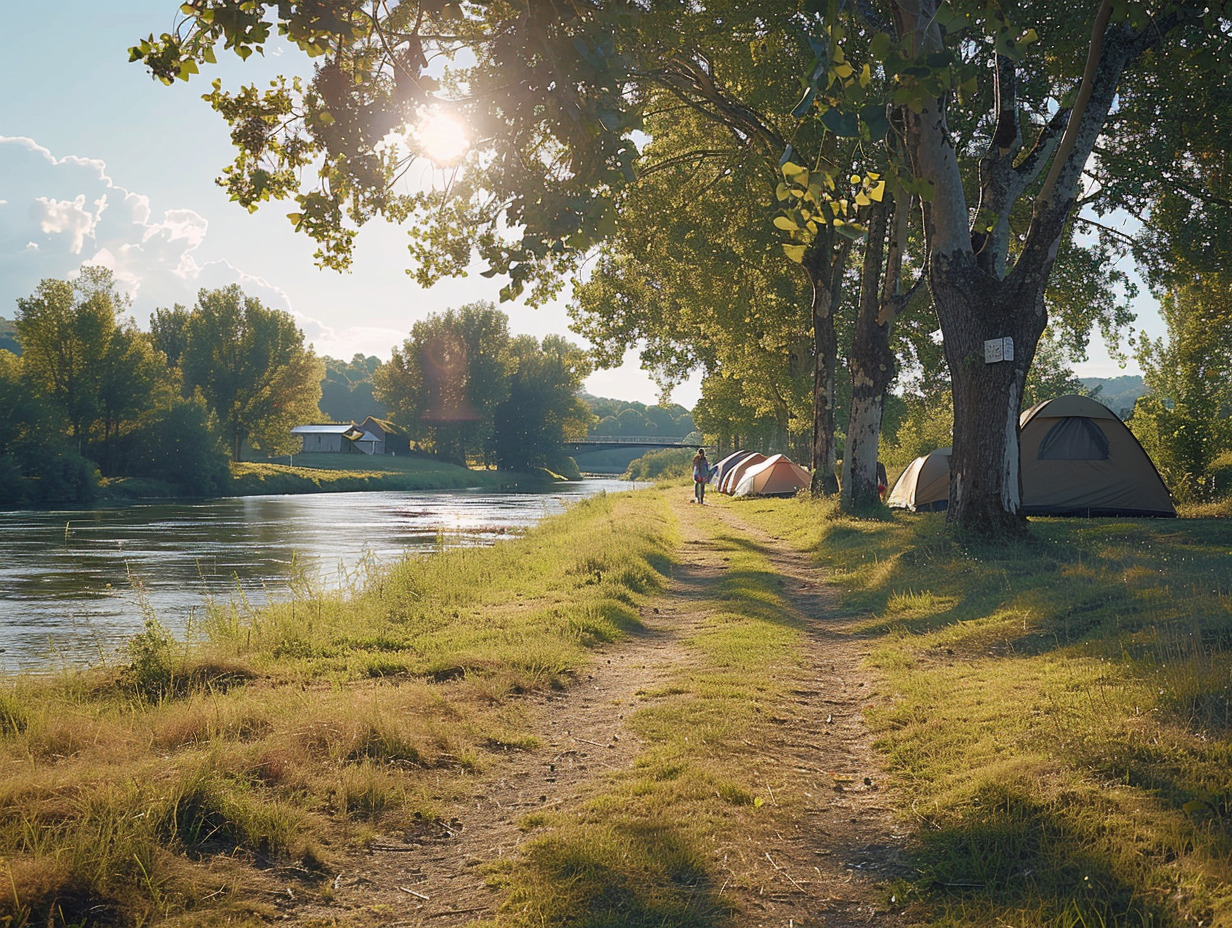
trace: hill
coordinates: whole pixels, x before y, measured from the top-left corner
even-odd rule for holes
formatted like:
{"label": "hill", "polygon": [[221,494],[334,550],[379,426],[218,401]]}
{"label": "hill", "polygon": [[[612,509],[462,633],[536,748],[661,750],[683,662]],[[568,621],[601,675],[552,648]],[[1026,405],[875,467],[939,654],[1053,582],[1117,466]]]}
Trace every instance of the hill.
{"label": "hill", "polygon": [[1082,378],[1083,385],[1094,392],[1096,398],[1123,419],[1128,418],[1138,397],[1148,392],[1140,375],[1124,375],[1113,378]]}

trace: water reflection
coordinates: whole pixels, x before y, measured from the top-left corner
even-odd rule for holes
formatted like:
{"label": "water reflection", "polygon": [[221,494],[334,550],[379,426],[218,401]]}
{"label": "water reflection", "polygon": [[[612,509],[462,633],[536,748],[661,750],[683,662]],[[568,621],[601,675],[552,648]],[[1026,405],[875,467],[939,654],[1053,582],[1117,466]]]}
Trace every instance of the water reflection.
{"label": "water reflection", "polygon": [[328,588],[343,585],[366,565],[388,563],[408,553],[433,547],[488,544],[596,492],[628,490],[631,484],[613,480],[590,480],[558,485],[543,493],[496,493],[485,491],[383,492],[252,497],[185,503],[160,503],[84,511],[0,513],[0,670],[11,671],[114,661],[116,648],[142,627],[147,610],[178,635],[186,634],[211,599],[225,601],[241,597],[255,605],[286,596],[294,575]]}

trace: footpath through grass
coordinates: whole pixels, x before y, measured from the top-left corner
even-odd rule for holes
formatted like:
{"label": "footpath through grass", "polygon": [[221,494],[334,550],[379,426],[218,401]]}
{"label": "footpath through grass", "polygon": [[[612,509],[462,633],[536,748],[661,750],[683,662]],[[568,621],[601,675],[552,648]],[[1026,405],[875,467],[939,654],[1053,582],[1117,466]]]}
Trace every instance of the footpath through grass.
{"label": "footpath through grass", "polygon": [[1006,547],[983,547],[954,539],[938,515],[896,515],[892,522],[839,519],[826,504],[791,501],[745,503],[740,513],[817,554],[874,641],[874,662],[894,705],[871,719],[897,781],[899,806],[914,830],[917,878],[894,892],[924,924],[935,926],[1207,926],[1232,924],[1232,523],[1221,519],[1141,520],[1035,520],[1029,539]]}

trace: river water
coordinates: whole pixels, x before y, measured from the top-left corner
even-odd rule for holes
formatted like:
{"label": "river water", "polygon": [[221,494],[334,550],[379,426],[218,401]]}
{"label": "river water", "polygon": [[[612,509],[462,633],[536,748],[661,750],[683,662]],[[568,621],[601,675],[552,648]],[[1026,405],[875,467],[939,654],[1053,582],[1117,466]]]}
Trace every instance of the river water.
{"label": "river water", "polygon": [[490,544],[596,493],[629,490],[635,485],[612,479],[592,479],[555,485],[542,493],[507,493],[476,490],[307,494],[156,503],[80,511],[0,512],[0,672],[36,671],[116,661],[116,651],[153,616],[180,638],[189,633],[211,602],[243,601],[255,606],[290,596],[293,583],[321,588],[348,588],[370,568],[443,547]]}

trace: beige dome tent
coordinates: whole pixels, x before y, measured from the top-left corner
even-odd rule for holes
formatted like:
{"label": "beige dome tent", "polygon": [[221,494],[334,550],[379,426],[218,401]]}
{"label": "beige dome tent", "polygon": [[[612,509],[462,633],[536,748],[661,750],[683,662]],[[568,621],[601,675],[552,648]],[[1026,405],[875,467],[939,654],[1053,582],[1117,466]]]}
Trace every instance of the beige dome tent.
{"label": "beige dome tent", "polygon": [[902,508],[914,511],[927,511],[944,510],[948,505],[949,483],[949,464],[951,447],[935,450],[912,461],[897,480],[887,499],[887,505],[893,508]]}
{"label": "beige dome tent", "polygon": [[1069,395],[1035,405],[1020,416],[1020,454],[1022,481],[1022,513],[1029,515],[1123,516],[1175,517],[1176,513],[1171,497],[1152,461],[1125,424],[1107,407],[1088,397]]}
{"label": "beige dome tent", "polygon": [[[1020,415],[1019,435],[1022,488],[1022,512],[1027,515],[1133,517],[1174,517],[1176,512],[1169,493],[1151,460],[1131,432],[1111,410],[1091,398],[1069,395],[1038,404]],[[914,510],[943,509],[948,505],[950,448],[914,460],[903,473],[887,501],[890,506]]]}
{"label": "beige dome tent", "polygon": [[781,454],[777,454],[746,470],[733,492],[734,496],[778,496],[795,495],[799,490],[810,486],[811,479],[808,472]]}
{"label": "beige dome tent", "polygon": [[758,452],[753,452],[737,462],[726,474],[719,486],[719,491],[729,495],[733,493],[739,481],[749,469],[765,461],[767,456]]}

